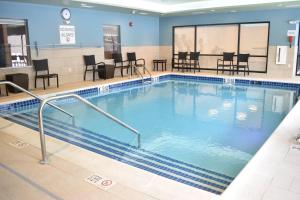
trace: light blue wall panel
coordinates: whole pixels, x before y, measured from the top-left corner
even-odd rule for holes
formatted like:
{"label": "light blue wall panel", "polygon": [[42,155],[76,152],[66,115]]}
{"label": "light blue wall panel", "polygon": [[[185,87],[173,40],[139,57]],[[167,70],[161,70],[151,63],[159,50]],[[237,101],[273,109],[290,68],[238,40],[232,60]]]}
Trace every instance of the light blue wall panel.
{"label": "light blue wall panel", "polygon": [[300,8],[296,9],[288,9],[257,11],[234,13],[220,13],[212,14],[192,15],[188,16],[166,17],[161,17],[159,25],[160,37],[160,45],[172,45],[172,26],[181,25],[213,24],[226,23],[245,22],[266,21],[270,21],[270,45],[288,45],[287,32],[288,29],[295,29],[295,25],[288,24],[288,21],[292,19],[300,19]]}
{"label": "light blue wall panel", "polygon": [[[149,16],[134,15],[115,12],[110,12],[88,9],[74,8],[70,8],[72,16],[70,24],[76,26],[76,40],[77,44],[81,43],[90,45],[92,44],[103,45],[102,28],[102,24],[113,24],[121,26],[121,41],[123,46],[159,45],[159,17]],[[0,18],[24,19],[28,19],[30,40],[32,45],[35,40],[40,44],[59,44],[59,34],[58,27],[64,23],[60,15],[61,7],[44,5],[8,2],[0,2]],[[132,21],[134,25],[133,27],[129,27],[128,22]]]}

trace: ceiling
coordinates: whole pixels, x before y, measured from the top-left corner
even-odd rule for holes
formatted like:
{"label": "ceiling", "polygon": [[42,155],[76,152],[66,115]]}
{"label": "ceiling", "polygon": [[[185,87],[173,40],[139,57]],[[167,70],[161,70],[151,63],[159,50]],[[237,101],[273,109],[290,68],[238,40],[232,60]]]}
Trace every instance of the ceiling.
{"label": "ceiling", "polygon": [[276,9],[285,8],[300,8],[300,0],[50,0],[9,0],[11,1],[29,3],[45,4],[66,6],[75,7],[80,7],[88,9],[95,9],[115,11],[135,14],[148,15],[164,15],[162,16],[179,15],[204,14],[220,12],[239,12],[251,10]]}

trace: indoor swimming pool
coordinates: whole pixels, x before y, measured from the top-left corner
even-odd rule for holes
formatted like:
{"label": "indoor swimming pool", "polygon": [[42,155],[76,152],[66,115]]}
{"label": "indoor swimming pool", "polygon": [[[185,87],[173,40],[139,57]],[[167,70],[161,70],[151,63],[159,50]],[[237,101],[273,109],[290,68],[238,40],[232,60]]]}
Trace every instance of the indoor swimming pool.
{"label": "indoor swimming pool", "polygon": [[[155,83],[146,85],[138,84],[119,87],[109,87],[104,90],[97,90],[82,95],[92,103],[138,130],[141,135],[141,148],[136,148],[137,143],[136,137],[123,127],[108,119],[79,102],[72,99],[60,100],[54,103],[75,115],[75,127],[69,118],[49,107],[44,112],[44,119],[46,134],[86,149],[139,168],[182,183],[201,189],[218,194],[222,193],[264,143],[292,108],[296,101],[298,91],[292,88],[264,87],[260,84],[253,85],[239,84],[224,84],[222,79],[208,80],[210,79],[200,80],[181,78],[175,76],[161,79]],[[38,130],[37,123],[37,115],[38,103],[33,105],[13,106],[3,110],[2,115],[7,119],[31,128]]]}

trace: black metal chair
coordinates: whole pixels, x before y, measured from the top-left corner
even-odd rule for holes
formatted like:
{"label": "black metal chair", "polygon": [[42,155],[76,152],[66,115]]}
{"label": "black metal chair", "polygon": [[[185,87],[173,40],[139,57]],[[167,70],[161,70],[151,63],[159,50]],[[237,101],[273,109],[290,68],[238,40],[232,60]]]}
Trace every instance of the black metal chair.
{"label": "black metal chair", "polygon": [[177,68],[179,72],[180,67],[181,69],[182,67],[183,72],[187,65],[187,57],[188,53],[186,52],[178,52],[178,56],[176,59],[175,55],[172,60],[172,70],[173,72],[173,68]]}
{"label": "black metal chair", "polygon": [[[96,63],[95,58],[95,56],[93,55],[85,55],[83,56],[84,58],[84,62],[86,69],[85,67],[84,78],[84,82],[86,79],[86,74],[87,72],[92,71],[93,75],[93,81],[95,81],[95,76],[96,72],[98,72],[104,70],[105,66],[105,63],[103,62]],[[91,67],[93,68],[90,68]]]}
{"label": "black metal chair", "polygon": [[193,69],[194,69],[194,74],[197,68],[198,71],[199,70],[200,73],[200,64],[199,62],[200,52],[190,52],[189,64],[190,70]]}
{"label": "black metal chair", "polygon": [[[127,57],[129,64],[129,65],[131,69],[131,73],[132,73],[132,69],[134,67],[132,66],[139,67],[143,68],[143,72],[145,75],[145,59],[139,58],[141,59],[137,59],[136,57],[136,53],[134,52],[129,52],[128,54],[127,52]],[[135,71],[135,68],[134,69]]]}
{"label": "black metal chair", "polygon": [[129,60],[123,60],[122,55],[121,53],[114,53],[113,52],[112,57],[114,61],[115,69],[120,69],[122,78],[123,76],[123,69],[127,69],[127,73],[128,75],[129,66],[130,68],[128,61]]}
{"label": "black metal chair", "polygon": [[250,71],[249,68],[249,60],[250,54],[238,54],[237,59],[237,63],[236,70],[237,74],[239,73],[240,69],[245,69],[243,70],[244,72],[244,77],[246,73],[246,69],[249,76]]}
{"label": "black metal chair", "polygon": [[223,52],[223,57],[222,59],[218,59],[217,62],[217,75],[219,71],[219,68],[222,68],[222,73],[224,73],[224,69],[227,68],[229,68],[230,74],[233,74],[234,72],[234,63],[233,65],[234,55],[236,53],[232,52]]}
{"label": "black metal chair", "polygon": [[[50,78],[56,78],[57,87],[59,87],[59,81],[58,74],[56,73],[51,73],[50,75],[49,70],[48,63],[48,59],[43,59],[39,60],[33,60],[33,65],[35,69],[36,72],[35,77],[35,89],[37,86],[37,79],[43,79],[43,86],[45,91],[45,80],[46,78],[48,82],[48,86],[50,86]],[[43,74],[38,74],[41,73]],[[47,73],[44,73],[45,72]]]}

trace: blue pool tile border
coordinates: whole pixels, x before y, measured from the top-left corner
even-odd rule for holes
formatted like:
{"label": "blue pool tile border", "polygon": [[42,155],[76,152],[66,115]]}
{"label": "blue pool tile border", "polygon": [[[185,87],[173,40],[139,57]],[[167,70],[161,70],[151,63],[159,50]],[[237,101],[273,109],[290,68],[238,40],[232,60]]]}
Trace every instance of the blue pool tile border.
{"label": "blue pool tile border", "polygon": [[[81,89],[74,91],[63,93],[64,94],[69,94],[74,93],[79,95],[83,97],[87,97],[96,96],[102,94],[108,94],[112,91],[119,91],[123,89],[132,87],[141,86],[143,82],[140,78],[137,80],[127,80],[123,82],[116,83],[112,83],[107,85],[109,91],[101,92],[99,87],[94,87],[85,89]],[[249,86],[269,88],[284,89],[293,90],[297,91],[298,96],[300,93],[300,83],[289,83],[273,81],[253,80],[235,78],[227,77],[235,80],[235,85],[240,86]],[[226,78],[221,77],[199,76],[195,75],[175,74],[167,74],[158,76],[159,82],[163,81],[172,80],[189,80],[197,82],[212,83],[216,83],[220,84],[224,83]],[[22,100],[17,102],[6,104],[0,104],[0,111],[4,111],[11,110],[15,109],[16,110],[26,107],[34,106],[40,102],[36,99],[30,99],[28,100]],[[150,81],[150,78],[146,78],[145,81]],[[71,99],[66,102],[72,101]],[[77,100],[72,100],[75,101]]]}
{"label": "blue pool tile border", "polygon": [[[191,167],[198,170],[204,171],[211,174],[227,179],[232,181],[234,178],[230,176],[220,173],[195,166],[189,163],[187,163],[171,158],[149,151],[148,151],[144,149],[140,149],[135,146],[131,145],[127,143],[122,142],[106,136],[99,134],[96,135],[96,136],[100,138],[105,139],[112,142],[116,143],[119,145],[125,146],[128,149],[138,150],[161,158],[169,161],[185,165],[186,166]],[[55,122],[55,123],[62,124],[63,128],[67,130],[72,131],[76,128],[76,130],[79,129],[79,131],[82,131],[89,134],[95,135],[96,134],[95,133],[87,129],[80,127],[76,126],[71,128],[71,124],[66,124],[61,122],[61,121],[45,116],[45,120],[49,120],[54,121],[52,124]],[[31,114],[26,115],[29,116],[31,116],[33,118],[37,118],[38,117]],[[161,161],[155,160],[158,161],[160,163],[162,163]],[[169,164],[167,163],[163,163],[164,164]],[[57,125],[60,126],[62,125]]]}
{"label": "blue pool tile border", "polygon": [[223,83],[224,81],[224,79],[220,77],[212,77],[200,76],[184,75],[171,74],[170,77],[171,80],[179,80],[177,79],[182,80],[182,79],[185,80],[189,80],[205,82],[216,83]]}
{"label": "blue pool tile border", "polygon": [[269,81],[253,80],[235,79],[235,85],[246,86],[252,86],[257,87],[270,88],[281,89],[290,90],[294,90],[298,92],[299,95],[300,89],[300,83],[291,83],[279,82]]}
{"label": "blue pool tile border", "polygon": [[[121,157],[102,151],[93,147],[90,147],[72,140],[72,138],[79,137],[77,136],[71,135],[67,133],[63,133],[68,137],[66,138],[56,135],[55,135],[47,131],[45,133],[48,135],[61,140],[80,147],[99,154],[116,160],[130,165],[150,172],[164,177],[184,184],[200,189],[217,194],[221,194],[222,192],[215,190],[211,188],[194,183],[190,181],[185,180],[181,178],[176,177],[161,171],[159,171],[150,167],[139,164],[139,161],[141,164],[142,159],[135,159],[138,163],[125,159],[125,157],[116,150],[113,150],[110,152],[118,154]],[[225,186],[217,185],[217,184],[206,181],[205,180],[201,181],[194,179],[191,180],[202,182],[201,183],[223,190],[227,189],[226,188]],[[31,125],[26,124],[15,119],[11,118],[10,120],[20,124],[24,126],[30,127],[35,130],[38,130],[38,128]],[[56,129],[57,128],[48,127],[46,127],[50,130],[56,132],[61,132]],[[86,139],[82,139],[78,138],[76,140],[85,142],[88,144],[92,142],[84,141]],[[165,170],[165,171],[180,175],[180,173],[167,170]],[[189,175],[184,174],[183,178],[184,177],[188,178]],[[148,162],[149,166],[153,166],[153,164],[149,163]],[[98,145],[94,145],[92,146],[96,146]],[[158,169],[160,169],[159,166]]]}
{"label": "blue pool tile border", "polygon": [[[229,185],[233,179],[232,177],[227,176],[227,175],[215,172],[209,174],[217,175],[217,176],[230,180],[225,180],[211,176],[211,175],[202,173],[205,172],[209,171],[207,170],[200,169],[204,172],[198,172],[188,168],[177,165],[174,161],[165,161],[159,158],[154,157],[155,155],[154,153],[143,149],[141,149],[127,145],[113,144],[117,142],[112,139],[103,135],[96,134],[93,132],[83,128],[76,126],[77,127],[72,127],[69,125],[63,124],[60,122],[52,118],[46,117],[45,118],[45,122],[54,126],[56,126],[63,129],[63,130],[67,130],[71,132],[75,131],[79,131],[81,135],[89,135],[86,137],[93,139],[109,146],[111,146],[120,149],[124,151],[132,149],[131,153],[148,159],[165,165],[174,167],[174,168],[178,169],[212,180],[225,184]],[[33,119],[37,120],[37,116],[32,115],[30,114],[26,114],[26,116],[30,117]],[[143,154],[145,152],[152,155],[147,155]],[[105,140],[102,139],[105,138]],[[25,114],[20,114],[23,115]]]}

